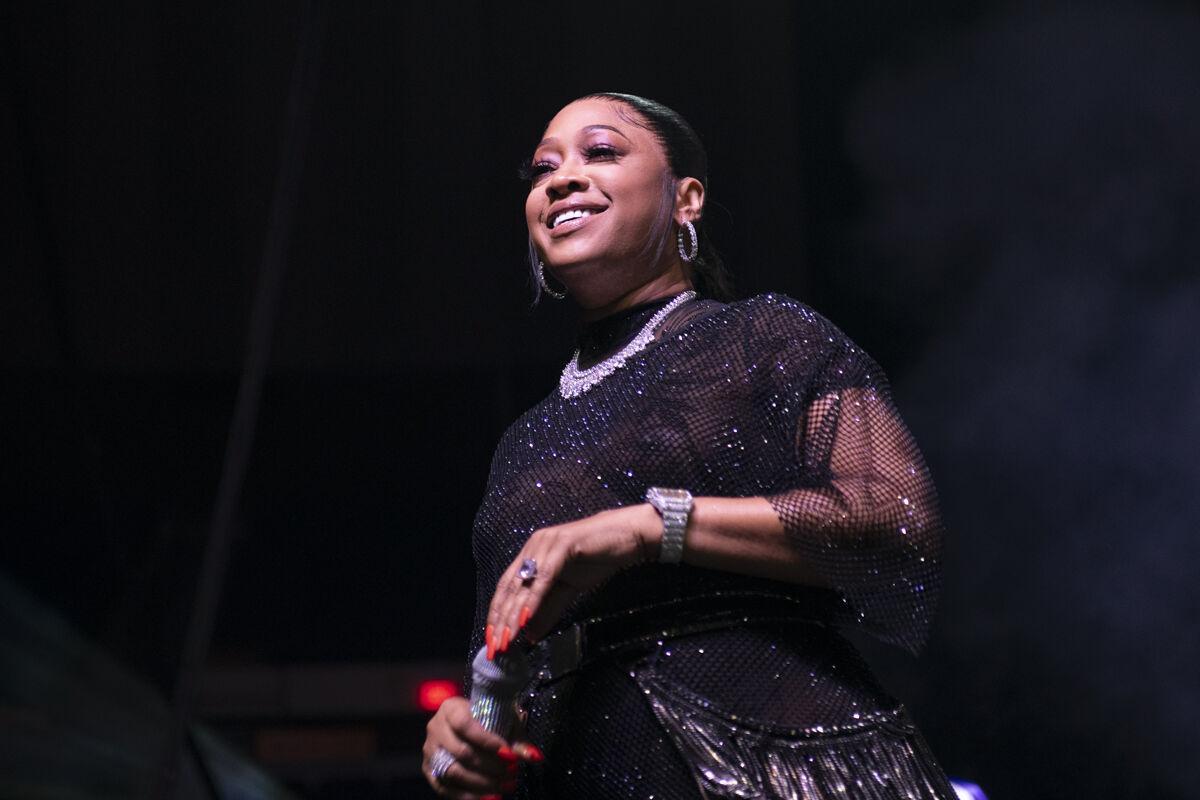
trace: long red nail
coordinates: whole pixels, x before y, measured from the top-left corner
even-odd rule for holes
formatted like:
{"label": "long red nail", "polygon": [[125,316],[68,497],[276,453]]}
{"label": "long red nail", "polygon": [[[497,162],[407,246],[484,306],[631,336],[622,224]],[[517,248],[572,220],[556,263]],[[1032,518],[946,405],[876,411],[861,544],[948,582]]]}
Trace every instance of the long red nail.
{"label": "long red nail", "polygon": [[505,626],[502,633],[500,646],[499,649],[502,653],[506,651],[511,639],[511,629],[507,626]]}
{"label": "long red nail", "polygon": [[524,606],[521,610],[518,623],[518,629],[525,627],[531,615],[531,610],[528,606]]}
{"label": "long red nail", "polygon": [[487,624],[485,632],[485,636],[487,647],[487,657],[490,661],[494,658],[495,648],[493,640],[494,626],[490,624]]}
{"label": "long red nail", "polygon": [[497,754],[503,760],[511,762],[515,765],[515,763],[519,757],[512,749],[507,746],[503,746],[498,749]]}
{"label": "long red nail", "polygon": [[531,762],[536,763],[544,761],[544,754],[534,745],[526,743],[519,743],[514,748],[521,757]]}

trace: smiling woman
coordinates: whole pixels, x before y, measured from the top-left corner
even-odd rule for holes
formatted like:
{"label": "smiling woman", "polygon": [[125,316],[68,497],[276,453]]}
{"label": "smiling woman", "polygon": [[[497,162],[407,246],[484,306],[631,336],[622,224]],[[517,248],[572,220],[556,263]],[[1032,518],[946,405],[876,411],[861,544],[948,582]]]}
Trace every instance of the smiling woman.
{"label": "smiling woman", "polygon": [[[562,274],[589,260],[602,269],[588,271],[589,275],[610,274],[613,264],[663,266],[664,278],[682,279],[684,270],[705,296],[728,300],[730,294],[724,268],[700,226],[695,257],[684,264],[669,253],[675,230],[690,223],[695,233],[702,212],[708,165],[702,144],[687,123],[672,110],[646,99],[628,95],[605,94],[586,97],[567,106],[552,120],[523,174],[532,184],[525,208],[530,234],[531,264],[541,286],[546,267],[563,282],[570,279]],[[599,291],[604,298],[629,285],[609,280],[592,287],[576,278],[575,296],[594,318],[622,308],[622,304],[590,310],[588,295]],[[623,304],[627,306],[657,295],[657,288],[644,287]],[[612,209],[618,213],[601,220],[593,218]],[[573,236],[574,231],[591,228],[589,235]]]}
{"label": "smiling woman", "polygon": [[[876,363],[830,322],[797,300],[770,294],[730,303],[724,269],[703,232],[707,161],[696,134],[676,112],[644,98],[606,93],[575,100],[551,119],[528,164],[526,213],[531,259],[540,284],[575,301],[586,324],[556,390],[507,429],[498,446],[474,531],[479,611],[471,646],[478,665],[523,684],[517,730],[489,730],[461,697],[446,700],[430,722],[424,755],[428,781],[443,797],[472,798],[514,792],[524,798],[953,798],[953,791],[901,705],[884,691],[837,628],[854,625],[915,652],[924,640],[939,594],[942,527],[934,489],[919,451],[892,403],[886,380]],[[509,714],[484,702],[474,705],[484,722]]]}

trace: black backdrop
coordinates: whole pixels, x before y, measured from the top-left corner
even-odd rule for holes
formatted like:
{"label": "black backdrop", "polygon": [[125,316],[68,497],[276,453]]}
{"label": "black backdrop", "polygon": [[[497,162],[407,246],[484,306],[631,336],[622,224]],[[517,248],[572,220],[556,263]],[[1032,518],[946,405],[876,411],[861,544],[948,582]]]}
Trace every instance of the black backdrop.
{"label": "black backdrop", "polygon": [[[944,611],[928,653],[917,663],[872,647],[870,655],[913,708],[950,771],[976,779],[995,797],[1185,797],[1200,777],[1187,745],[1199,705],[1195,535],[1200,231],[1200,17],[1189,3],[1025,4],[948,2],[495,4],[330,3],[263,405],[218,620],[213,656],[263,663],[460,658],[473,599],[468,533],[494,442],[509,420],[544,393],[571,349],[572,311],[564,304],[531,308],[517,165],[560,104],[593,89],[643,93],[681,110],[709,145],[712,170],[707,220],[744,296],[771,289],[797,295],[830,316],[882,362],[938,479],[952,535]],[[0,367],[3,569],[154,683],[170,690],[217,484],[278,167],[300,4],[16,3],[3,13],[2,191],[8,209],[0,243]]]}

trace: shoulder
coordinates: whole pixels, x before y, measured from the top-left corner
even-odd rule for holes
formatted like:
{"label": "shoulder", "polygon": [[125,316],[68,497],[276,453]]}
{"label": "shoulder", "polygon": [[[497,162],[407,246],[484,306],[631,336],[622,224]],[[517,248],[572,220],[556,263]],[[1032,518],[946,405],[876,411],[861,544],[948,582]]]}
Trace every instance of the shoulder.
{"label": "shoulder", "polygon": [[749,361],[772,365],[772,373],[793,379],[830,381],[848,384],[866,384],[887,380],[872,357],[836,324],[804,302],[780,293],[766,293],[730,304],[724,311],[739,322],[732,327],[738,330]]}
{"label": "shoulder", "polygon": [[786,294],[769,292],[731,303],[724,308],[723,312],[731,321],[735,320],[758,336],[764,337],[778,346],[794,347],[802,346],[806,349],[829,351],[855,348],[854,343],[836,324],[807,304]]}

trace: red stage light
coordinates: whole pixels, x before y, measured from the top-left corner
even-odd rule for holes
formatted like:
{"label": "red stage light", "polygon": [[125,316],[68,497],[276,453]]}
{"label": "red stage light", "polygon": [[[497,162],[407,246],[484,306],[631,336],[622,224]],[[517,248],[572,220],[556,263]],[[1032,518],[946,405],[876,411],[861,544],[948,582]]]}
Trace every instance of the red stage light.
{"label": "red stage light", "polygon": [[418,704],[422,710],[431,712],[436,711],[445,700],[458,694],[458,686],[454,681],[442,679],[434,679],[421,682],[418,689]]}

